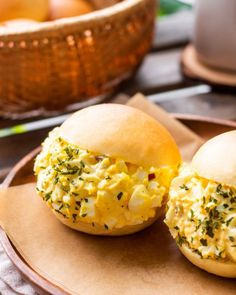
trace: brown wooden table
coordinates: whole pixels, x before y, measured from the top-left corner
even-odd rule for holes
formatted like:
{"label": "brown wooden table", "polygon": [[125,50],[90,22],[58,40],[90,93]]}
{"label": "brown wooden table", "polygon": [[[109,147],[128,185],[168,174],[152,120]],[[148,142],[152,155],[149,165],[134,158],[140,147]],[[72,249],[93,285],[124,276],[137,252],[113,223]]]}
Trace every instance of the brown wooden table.
{"label": "brown wooden table", "polygon": [[[233,120],[236,120],[236,95],[223,92],[217,92],[211,88],[209,93],[198,93],[209,88],[196,81],[187,81],[182,75],[180,69],[180,58],[183,47],[189,42],[192,36],[194,19],[192,11],[183,11],[174,15],[161,19],[158,23],[152,49],[145,59],[136,76],[129,81],[120,86],[119,92],[131,95],[137,92],[141,92],[149,96],[152,101],[158,103],[169,112],[193,114]],[[16,162],[27,153],[39,145],[46,136],[50,128],[46,128],[41,130],[20,135],[16,135],[0,139],[0,183],[5,176]],[[7,127],[33,120],[9,120],[1,118],[0,121],[0,128]],[[182,91],[179,92],[175,90],[182,90],[187,87],[193,87],[186,93]]]}

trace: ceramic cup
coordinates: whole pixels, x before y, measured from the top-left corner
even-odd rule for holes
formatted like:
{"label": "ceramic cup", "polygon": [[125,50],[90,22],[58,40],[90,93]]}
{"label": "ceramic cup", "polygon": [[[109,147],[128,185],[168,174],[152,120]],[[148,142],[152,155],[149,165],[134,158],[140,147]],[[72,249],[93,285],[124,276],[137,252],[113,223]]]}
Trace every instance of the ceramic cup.
{"label": "ceramic cup", "polygon": [[236,0],[196,0],[196,18],[194,40],[193,40],[199,59],[206,64],[210,66],[220,68],[224,70],[236,71]]}

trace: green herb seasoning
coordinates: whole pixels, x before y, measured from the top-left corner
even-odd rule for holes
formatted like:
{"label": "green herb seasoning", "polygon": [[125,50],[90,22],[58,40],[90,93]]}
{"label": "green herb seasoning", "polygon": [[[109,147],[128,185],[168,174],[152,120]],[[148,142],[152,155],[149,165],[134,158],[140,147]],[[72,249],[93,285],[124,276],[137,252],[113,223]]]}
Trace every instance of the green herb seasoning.
{"label": "green herb seasoning", "polygon": [[207,240],[202,238],[201,237],[200,242],[203,246],[207,246],[208,244],[207,245]]}
{"label": "green herb seasoning", "polygon": [[104,227],[107,231],[109,228],[107,224],[104,224]]}
{"label": "green herb seasoning", "polygon": [[190,212],[191,216],[191,220],[193,220],[194,214],[194,212],[191,208]]}
{"label": "green herb seasoning", "polygon": [[45,196],[45,198],[44,198],[46,202],[51,198],[52,192],[48,193],[46,193]]}
{"label": "green herb seasoning", "polygon": [[64,206],[64,204],[61,204],[58,210],[60,211]]}
{"label": "green herb seasoning", "polygon": [[229,240],[232,242],[236,241],[235,240],[235,238],[233,236],[229,236]]}
{"label": "green herb seasoning", "polygon": [[228,227],[231,222],[233,219],[233,217],[229,218],[226,222],[226,226]]}
{"label": "green herb seasoning", "polygon": [[181,246],[185,243],[186,243],[186,237],[184,236],[182,236],[178,234],[177,239],[178,240],[176,240],[178,245]]}
{"label": "green herb seasoning", "polygon": [[120,201],[123,195],[123,192],[121,192],[117,195],[117,199]]}
{"label": "green herb seasoning", "polygon": [[187,185],[184,184],[180,186],[180,188],[185,190],[188,191],[189,190],[189,186],[188,188]]}

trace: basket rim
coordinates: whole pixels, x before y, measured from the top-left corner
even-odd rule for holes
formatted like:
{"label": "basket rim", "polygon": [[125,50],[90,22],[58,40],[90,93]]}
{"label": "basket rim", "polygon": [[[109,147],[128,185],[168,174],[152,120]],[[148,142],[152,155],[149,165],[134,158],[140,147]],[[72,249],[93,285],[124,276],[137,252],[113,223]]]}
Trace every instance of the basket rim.
{"label": "basket rim", "polygon": [[0,31],[0,37],[17,37],[25,35],[31,35],[35,33],[41,33],[46,32],[55,31],[55,29],[64,29],[71,26],[76,24],[86,25],[90,22],[99,21],[103,21],[107,18],[113,17],[123,13],[124,12],[134,8],[148,1],[153,1],[151,0],[125,0],[108,7],[98,10],[93,11],[89,13],[83,15],[72,17],[63,18],[55,20],[36,23],[30,28],[23,28],[4,30]]}

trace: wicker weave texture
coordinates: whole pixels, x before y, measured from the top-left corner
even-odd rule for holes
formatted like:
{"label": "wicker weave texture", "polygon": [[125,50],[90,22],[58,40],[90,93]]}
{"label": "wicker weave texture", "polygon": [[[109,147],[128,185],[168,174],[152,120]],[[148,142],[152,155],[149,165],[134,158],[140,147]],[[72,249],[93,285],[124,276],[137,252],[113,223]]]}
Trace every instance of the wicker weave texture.
{"label": "wicker weave texture", "polygon": [[106,93],[110,93],[121,81],[130,77],[138,66],[149,49],[151,44],[154,27],[156,0],[126,0],[111,7],[78,17],[65,19],[40,24],[36,27],[26,31],[0,34],[0,115],[11,115],[39,109],[46,110],[55,110],[62,109],[68,105]]}

